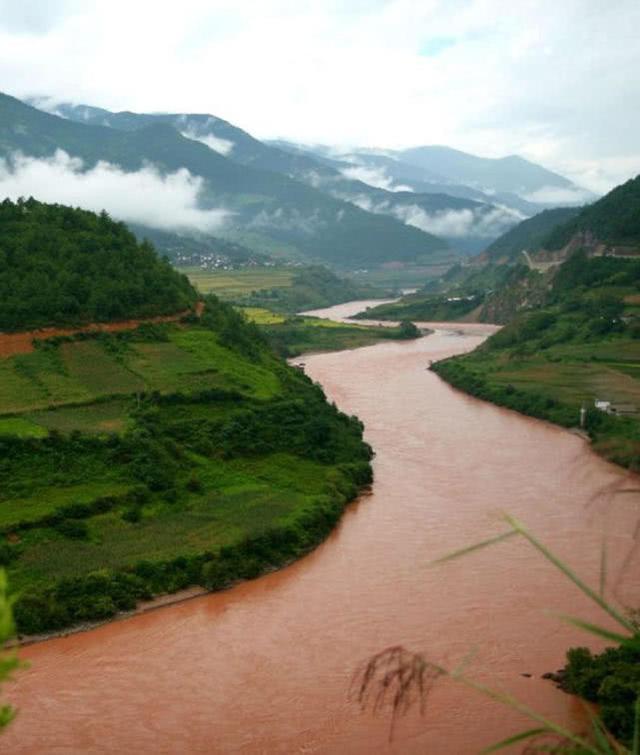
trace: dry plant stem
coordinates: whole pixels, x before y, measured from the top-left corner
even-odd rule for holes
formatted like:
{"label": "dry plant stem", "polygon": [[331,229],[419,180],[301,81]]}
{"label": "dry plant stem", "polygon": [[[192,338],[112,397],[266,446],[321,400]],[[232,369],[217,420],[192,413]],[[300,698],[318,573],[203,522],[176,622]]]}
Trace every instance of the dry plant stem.
{"label": "dry plant stem", "polygon": [[362,710],[371,707],[374,713],[380,711],[386,703],[390,704],[392,712],[389,734],[389,740],[393,737],[398,716],[406,714],[416,701],[420,702],[421,712],[424,712],[427,698],[432,686],[439,677],[446,676],[490,698],[515,709],[541,725],[545,732],[554,734],[583,748],[585,753],[596,755],[602,755],[582,738],[543,716],[517,700],[511,694],[493,689],[468,677],[461,673],[451,672],[439,665],[426,660],[421,654],[412,652],[400,646],[392,646],[374,655],[367,663],[358,675],[357,698]]}

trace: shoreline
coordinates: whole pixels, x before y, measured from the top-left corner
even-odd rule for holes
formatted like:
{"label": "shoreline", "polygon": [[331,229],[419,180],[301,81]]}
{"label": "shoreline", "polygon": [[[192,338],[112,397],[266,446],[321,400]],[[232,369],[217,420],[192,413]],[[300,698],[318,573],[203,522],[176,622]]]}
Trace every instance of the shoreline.
{"label": "shoreline", "polygon": [[17,649],[69,636],[94,630],[106,625],[155,611],[163,608],[197,599],[205,596],[232,589],[236,586],[284,569],[302,559],[318,548],[335,530],[340,523],[346,510],[364,498],[372,495],[372,484],[368,484],[361,487],[353,498],[345,503],[344,508],[336,524],[326,536],[307,550],[295,557],[291,558],[280,564],[266,569],[253,579],[240,579],[220,589],[211,589],[196,585],[179,590],[174,593],[166,593],[141,602],[132,610],[119,612],[110,617],[103,620],[92,622],[86,622],[34,635],[19,635],[8,641],[5,645],[5,649]]}
{"label": "shoreline", "polygon": [[132,610],[119,612],[110,618],[99,621],[82,623],[61,629],[34,635],[25,635],[19,636],[8,642],[5,647],[10,648],[20,648],[80,633],[87,632],[118,621],[122,621],[135,616],[145,614],[166,607],[195,599],[214,592],[203,587],[194,586],[171,593],[158,596],[146,601],[142,601]]}
{"label": "shoreline", "polygon": [[[83,623],[33,635],[18,635],[6,643],[5,647],[9,649],[17,649],[77,634],[91,631],[115,622],[122,621],[166,607],[190,601],[222,590],[212,590],[198,585],[194,585],[172,593],[157,596],[146,601],[141,601],[134,609],[119,612],[103,620]],[[366,347],[355,347],[351,349],[324,350],[307,352],[284,360],[291,366],[296,366],[294,362],[316,354],[337,353],[341,351],[352,351],[386,342],[384,338]],[[303,558],[317,548],[327,538],[325,538],[310,549],[296,557],[262,572],[257,578],[281,570]],[[368,484],[362,487],[354,498],[346,503],[345,508],[372,494],[372,485]],[[422,326],[422,338],[435,334],[436,330]],[[249,580],[239,580],[222,589],[227,590]],[[342,520],[341,516],[336,525]]]}

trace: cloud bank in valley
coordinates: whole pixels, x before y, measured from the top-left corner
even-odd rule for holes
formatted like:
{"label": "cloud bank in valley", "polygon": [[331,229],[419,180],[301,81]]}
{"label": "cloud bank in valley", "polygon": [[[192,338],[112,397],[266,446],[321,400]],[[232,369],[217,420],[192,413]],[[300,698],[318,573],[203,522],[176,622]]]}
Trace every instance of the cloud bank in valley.
{"label": "cloud bank in valley", "polygon": [[104,210],[117,219],[137,223],[167,230],[211,232],[222,226],[231,214],[223,209],[201,209],[198,202],[204,179],[193,175],[186,168],[163,176],[153,165],[147,165],[137,172],[126,173],[118,166],[102,161],[87,170],[81,159],[73,157],[59,149],[52,157],[41,159],[28,157],[18,153],[0,161],[0,198],[8,197],[12,199],[32,196],[41,201],[71,205],[98,212]]}
{"label": "cloud bank in valley", "polygon": [[346,178],[362,182],[373,187],[395,192],[406,191],[410,192],[414,190],[409,186],[399,184],[395,184],[393,179],[387,173],[384,169],[354,164],[341,170],[341,174]]}
{"label": "cloud bank in valley", "polygon": [[429,212],[416,204],[393,204],[387,201],[375,203],[366,195],[342,198],[369,212],[391,215],[406,224],[435,235],[448,238],[466,238],[470,237],[495,238],[517,223],[523,220],[526,216],[510,208],[499,205],[489,205],[473,210],[469,208],[441,210]]}
{"label": "cloud bank in valley", "polygon": [[405,223],[438,236],[453,238],[477,237],[490,239],[495,238],[517,223],[525,218],[511,209],[498,206],[491,207],[484,210],[472,210],[467,208],[459,210],[446,210],[429,213],[416,205],[408,205],[394,208],[393,214]]}
{"label": "cloud bank in valley", "polygon": [[180,132],[183,136],[189,139],[198,141],[204,144],[214,151],[225,156],[229,155],[235,146],[233,141],[219,137],[210,132],[205,134],[198,134],[195,129],[191,128]]}
{"label": "cloud bank in valley", "polygon": [[593,201],[594,198],[592,193],[577,187],[563,187],[545,186],[531,193],[521,195],[528,201],[549,204],[563,205],[568,204],[582,204]]}

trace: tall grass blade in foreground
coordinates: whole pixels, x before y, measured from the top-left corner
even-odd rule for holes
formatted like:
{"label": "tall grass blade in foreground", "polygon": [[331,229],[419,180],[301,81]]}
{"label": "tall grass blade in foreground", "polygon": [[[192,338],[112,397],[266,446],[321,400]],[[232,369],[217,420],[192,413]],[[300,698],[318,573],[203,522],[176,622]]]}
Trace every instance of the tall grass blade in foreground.
{"label": "tall grass blade in foreground", "polygon": [[[522,713],[540,726],[513,735],[489,747],[484,753],[492,753],[521,742],[530,742],[526,751],[565,753],[569,755],[640,755],[640,696],[635,705],[633,742],[630,750],[616,741],[604,725],[600,718],[587,708],[591,723],[591,737],[587,739],[570,731],[563,726],[531,709],[509,693],[493,689],[472,679],[463,673],[462,666],[452,672],[427,660],[421,653],[414,653],[400,646],[393,646],[373,656],[358,674],[358,701],[363,709],[370,705],[376,713],[389,701],[392,708],[390,739],[393,735],[397,716],[407,713],[417,699],[423,711],[426,698],[438,677],[446,676]],[[635,646],[640,639],[636,623],[604,599],[607,568],[606,549],[604,545],[601,553],[599,593],[582,581],[574,571],[543,544],[514,517],[506,514],[502,517],[510,527],[508,531],[446,555],[431,563],[437,566],[519,535],[524,538],[582,592],[626,631],[624,635],[577,618],[561,615],[562,620],[601,638],[618,644]],[[557,742],[552,746],[535,744],[541,736],[553,736]]]}
{"label": "tall grass blade in foreground", "polygon": [[[0,568],[0,683],[11,680],[13,672],[24,665],[17,657],[15,653],[2,650],[6,642],[14,636],[15,632],[12,609],[12,601],[7,594],[7,580],[5,571]],[[4,728],[14,719],[16,712],[10,704],[5,704],[0,707],[0,731]]]}

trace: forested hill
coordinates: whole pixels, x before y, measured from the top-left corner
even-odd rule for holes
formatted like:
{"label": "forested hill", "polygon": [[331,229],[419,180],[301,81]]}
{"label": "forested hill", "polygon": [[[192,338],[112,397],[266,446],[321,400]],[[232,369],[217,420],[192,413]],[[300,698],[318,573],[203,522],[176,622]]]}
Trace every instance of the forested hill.
{"label": "forested hill", "polygon": [[31,199],[14,203],[7,199],[0,204],[0,330],[17,331],[53,325],[78,325],[90,322],[104,322],[177,313],[192,306],[198,296],[187,278],[174,270],[168,262],[158,257],[152,245],[147,242],[139,243],[125,225],[114,221],[105,213],[99,214],[59,205],[49,205]]}
{"label": "forested hill", "polygon": [[545,210],[523,221],[509,230],[497,239],[477,258],[479,262],[484,262],[500,264],[522,262],[521,254],[524,249],[530,252],[538,250],[549,235],[556,227],[571,221],[581,212],[580,208],[567,207]]}
{"label": "forested hill", "polygon": [[606,244],[635,247],[640,245],[640,175],[614,189],[600,200],[582,210],[575,218],[553,230],[544,242],[544,248],[551,250],[559,250],[566,246],[576,234],[587,233],[595,241]]}

